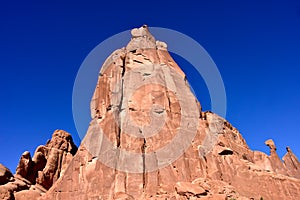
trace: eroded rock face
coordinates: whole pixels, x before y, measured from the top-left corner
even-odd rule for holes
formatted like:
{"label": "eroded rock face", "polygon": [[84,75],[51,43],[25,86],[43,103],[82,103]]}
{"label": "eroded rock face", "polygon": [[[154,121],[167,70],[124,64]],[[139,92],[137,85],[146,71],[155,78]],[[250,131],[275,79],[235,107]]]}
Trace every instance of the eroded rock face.
{"label": "eroded rock face", "polygon": [[1,186],[0,187],[0,199],[5,200],[12,200],[16,199],[14,197],[13,191],[8,189],[8,188]]}
{"label": "eroded rock face", "polygon": [[[21,157],[14,176],[9,173],[6,168],[0,165],[0,180],[4,177],[2,182],[0,184],[0,199],[9,199],[24,200],[26,199],[35,200],[47,191],[63,173],[72,159],[73,155],[75,155],[77,148],[73,142],[72,138],[70,134],[62,130],[57,130],[52,134],[52,139],[48,141],[46,145],[39,146],[36,150],[32,159],[29,151],[23,153]],[[1,176],[2,169],[6,169],[3,174],[6,176]]]}
{"label": "eroded rock face", "polygon": [[35,173],[33,169],[35,163],[33,162],[31,157],[30,152],[27,151],[23,153],[21,157],[18,165],[16,171],[16,175],[24,178],[28,180],[32,183],[35,183]]}
{"label": "eroded rock face", "polygon": [[67,167],[73,156],[76,153],[77,149],[76,145],[73,142],[72,138],[70,134],[62,130],[56,130],[53,134],[51,139],[45,146],[41,146],[36,149],[35,155],[33,160],[36,162],[36,166],[37,170],[42,169],[44,170],[39,170],[35,181],[46,189],[49,189],[52,185],[63,173]]}
{"label": "eroded rock face", "polygon": [[260,152],[250,150],[239,131],[224,119],[211,112],[203,112],[200,105],[190,91],[183,72],[168,53],[166,44],[156,40],[149,32],[147,26],[132,30],[132,39],[126,47],[113,52],[103,65],[91,103],[91,112],[92,120],[87,133],[77,153],[64,173],[41,199],[70,199],[74,200],[91,199],[222,199],[230,198],[243,199],[253,198],[258,199],[295,199],[300,198],[300,180],[296,178],[299,174],[299,162],[289,149],[284,159],[284,164],[278,159],[274,142],[270,141],[266,143],[270,148],[271,152],[270,156]]}

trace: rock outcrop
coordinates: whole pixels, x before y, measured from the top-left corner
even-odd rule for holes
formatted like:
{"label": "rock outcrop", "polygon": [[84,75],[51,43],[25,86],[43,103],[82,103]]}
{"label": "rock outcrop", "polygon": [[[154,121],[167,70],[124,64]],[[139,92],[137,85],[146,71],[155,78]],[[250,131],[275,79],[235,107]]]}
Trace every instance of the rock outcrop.
{"label": "rock outcrop", "polygon": [[70,134],[62,130],[57,130],[52,134],[52,139],[48,141],[46,145],[39,146],[35,152],[33,158],[31,158],[30,152],[27,151],[22,154],[14,176],[4,167],[0,164],[0,199],[5,199],[9,200],[13,199],[20,200],[35,200],[47,191],[63,173],[77,151],[77,147],[74,143]]}
{"label": "rock outcrop", "polygon": [[284,162],[287,172],[290,176],[295,177],[299,179],[300,179],[300,163],[297,157],[293,154],[292,150],[288,147],[287,148],[287,152],[282,159]]}
{"label": "rock outcrop", "polygon": [[282,162],[277,155],[274,142],[270,140],[266,142],[270,149],[271,155],[256,151],[252,151],[248,146],[239,131],[224,119],[211,112],[203,112],[200,105],[190,91],[185,75],[169,54],[165,43],[156,40],[149,32],[147,26],[132,30],[132,38],[127,46],[112,53],[102,66],[96,88],[91,103],[91,112],[92,120],[86,135],[75,156],[64,173],[41,199],[57,200],[68,199],[76,200],[89,199],[258,199],[300,199],[299,162],[289,148]]}
{"label": "rock outcrop", "polygon": [[55,131],[51,140],[44,146],[38,147],[32,158],[29,152],[24,152],[21,158],[14,177],[4,166],[0,165],[0,199],[65,200],[112,199],[124,200],[145,199],[202,199],[206,200],[247,199],[293,200],[300,198],[300,162],[288,147],[282,163],[276,152],[276,147],[274,141],[270,139],[264,143],[270,148],[270,155],[250,149],[239,131],[223,118],[211,112],[203,112],[200,104],[191,92],[184,73],[171,57],[167,50],[167,44],[156,40],[149,32],[147,26],[132,30],[132,38],[127,46],[112,53],[102,66],[90,107],[92,120],[86,135],[78,150],[72,141],[70,134],[60,130]]}

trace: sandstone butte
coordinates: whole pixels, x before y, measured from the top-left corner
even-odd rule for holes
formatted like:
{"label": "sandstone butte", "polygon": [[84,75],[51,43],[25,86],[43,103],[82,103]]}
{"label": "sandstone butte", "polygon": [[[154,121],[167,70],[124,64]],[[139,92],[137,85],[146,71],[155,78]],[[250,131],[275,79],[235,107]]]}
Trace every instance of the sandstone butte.
{"label": "sandstone butte", "polygon": [[75,146],[69,133],[59,130],[54,132],[52,138],[46,145],[38,147],[32,158],[29,152],[24,152],[14,175],[4,166],[0,165],[0,199],[33,200],[87,200],[110,199],[221,199],[238,199],[291,200],[300,199],[300,164],[297,158],[287,146],[287,152],[281,160],[276,153],[276,146],[271,139],[264,143],[270,148],[270,155],[257,151],[252,151],[248,146],[239,131],[226,120],[211,112],[203,112],[200,105],[190,90],[185,75],[169,54],[165,43],[156,40],[149,32],[147,26],[132,30],[132,38],[126,47],[117,50],[110,55],[102,66],[94,94],[91,101],[91,114],[92,118],[88,131],[79,148]]}

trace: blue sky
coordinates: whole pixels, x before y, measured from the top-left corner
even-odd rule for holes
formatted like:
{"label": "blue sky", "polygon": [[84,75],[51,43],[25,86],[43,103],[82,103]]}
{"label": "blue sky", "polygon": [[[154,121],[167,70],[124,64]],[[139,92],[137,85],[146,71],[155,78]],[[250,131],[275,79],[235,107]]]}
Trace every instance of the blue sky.
{"label": "blue sky", "polygon": [[[264,145],[264,141],[271,138],[275,141],[280,157],[284,155],[286,146],[290,146],[297,156],[300,156],[298,125],[300,124],[299,90],[300,82],[300,1],[287,1],[196,1],[176,3],[165,3],[161,1],[136,2],[128,1],[121,3],[114,1],[103,2],[99,1],[63,1],[53,1],[47,3],[38,1],[16,1],[2,2],[0,8],[0,136],[0,162],[14,171],[20,157],[25,150],[33,152],[37,146],[46,143],[55,129],[63,129],[71,133],[77,145],[80,143],[72,117],[72,90],[77,71],[87,54],[102,41],[116,33],[146,24],[157,27],[163,27],[176,30],[190,36],[202,45],[212,57],[222,75],[227,95],[227,119],[241,131],[249,146],[253,149],[268,152],[268,148]],[[177,58],[188,78],[205,110],[210,110],[210,101],[207,90],[201,77],[194,77],[191,69],[187,63]]]}

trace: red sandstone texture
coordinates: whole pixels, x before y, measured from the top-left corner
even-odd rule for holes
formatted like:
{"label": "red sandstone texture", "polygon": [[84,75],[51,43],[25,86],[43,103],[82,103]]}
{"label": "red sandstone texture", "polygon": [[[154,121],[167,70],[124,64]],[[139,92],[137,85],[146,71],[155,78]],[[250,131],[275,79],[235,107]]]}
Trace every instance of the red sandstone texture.
{"label": "red sandstone texture", "polygon": [[166,44],[156,40],[149,32],[147,26],[132,30],[132,39],[126,47],[113,52],[102,66],[94,94],[91,101],[91,112],[92,120],[86,135],[75,155],[77,149],[72,142],[69,135],[54,133],[52,140],[46,146],[38,148],[32,160],[29,153],[25,152],[22,156],[14,177],[6,168],[0,165],[0,194],[3,199],[73,200],[106,199],[255,199],[300,199],[300,163],[289,147],[281,162],[276,152],[276,146],[272,140],[266,141],[266,145],[270,147],[270,155],[250,149],[238,130],[227,121],[214,113],[202,111],[200,104],[191,92],[184,73],[168,53]]}

